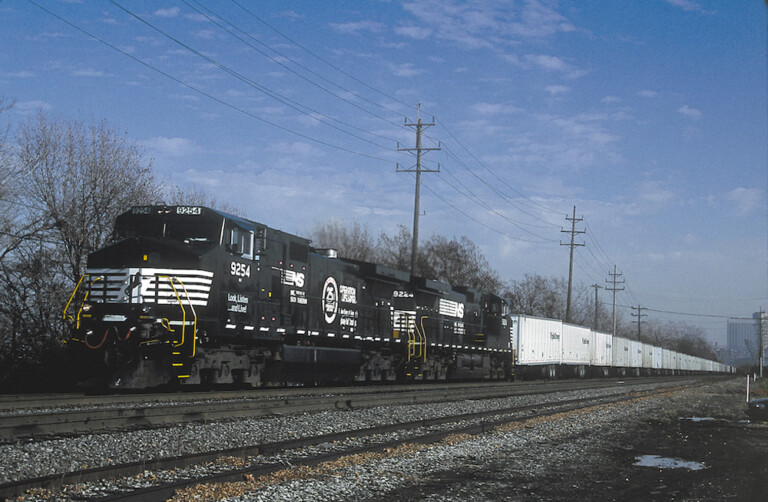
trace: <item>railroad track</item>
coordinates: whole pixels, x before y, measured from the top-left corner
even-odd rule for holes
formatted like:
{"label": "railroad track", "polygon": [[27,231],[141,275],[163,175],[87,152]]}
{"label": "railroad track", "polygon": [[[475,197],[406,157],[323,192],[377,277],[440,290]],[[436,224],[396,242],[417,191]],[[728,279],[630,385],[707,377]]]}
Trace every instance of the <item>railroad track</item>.
{"label": "railroad track", "polygon": [[[386,440],[362,447],[344,448],[334,447],[334,451],[291,460],[291,465],[311,465],[362,452],[380,451],[407,443],[427,443],[439,441],[451,434],[475,434],[489,430],[501,424],[608,403],[613,403],[638,398],[639,394],[628,395],[622,390],[611,394],[587,399],[569,400],[554,400],[526,406],[516,406],[488,411],[457,414],[442,417],[399,423],[312,437],[174,457],[82,470],[0,485],[0,497],[13,497],[33,488],[54,488],[63,484],[70,484],[114,478],[135,476],[146,470],[166,470],[213,462],[223,457],[244,459],[257,456],[263,457],[297,449],[326,444],[337,444],[355,438],[368,438],[395,432],[408,434],[395,440]],[[204,482],[242,480],[244,476],[258,477],[286,467],[284,463],[272,463],[262,461],[247,467],[227,470],[204,479],[182,480],[111,496],[104,500],[166,500],[174,491],[189,485]],[[439,432],[425,431],[436,426],[442,427]],[[450,395],[456,400],[456,390]],[[555,392],[565,390],[559,388],[550,391]],[[411,403],[413,395],[406,398]],[[447,424],[456,424],[450,427],[443,427]],[[506,395],[511,395],[508,388]]]}
{"label": "railroad track", "polygon": [[[576,381],[517,384],[504,383],[428,385],[417,388],[407,386],[368,388],[323,389],[299,390],[290,393],[283,389],[262,394],[225,392],[216,394],[170,395],[113,396],[97,398],[89,396],[40,399],[8,401],[13,405],[3,410],[4,403],[0,403],[0,442],[65,435],[91,434],[108,431],[161,427],[189,423],[260,417],[330,410],[367,408],[376,406],[427,403],[465,399],[486,399],[527,394],[602,388],[616,384],[616,380],[596,380],[588,383]],[[77,405],[77,409],[65,408]]]}

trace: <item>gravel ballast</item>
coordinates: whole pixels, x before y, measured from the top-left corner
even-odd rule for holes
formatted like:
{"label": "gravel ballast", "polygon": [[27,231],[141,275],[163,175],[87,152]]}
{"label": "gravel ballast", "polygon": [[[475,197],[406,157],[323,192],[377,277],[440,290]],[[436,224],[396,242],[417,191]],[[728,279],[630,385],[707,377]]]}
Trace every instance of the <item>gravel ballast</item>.
{"label": "gravel ballast", "polygon": [[[716,458],[724,446],[681,459],[703,463],[706,468],[698,472],[679,469],[659,469],[634,466],[635,457],[655,454],[675,458],[679,428],[747,436],[767,441],[768,431],[761,425],[745,423],[742,381],[730,380],[691,390],[671,392],[667,396],[636,400],[627,404],[605,405],[516,424],[491,433],[458,438],[432,446],[407,446],[386,453],[350,457],[313,468],[290,468],[290,454],[282,459],[288,468],[265,479],[245,479],[239,483],[201,487],[177,494],[179,500],[402,500],[409,499],[440,500],[537,499],[610,498],[623,499],[622,493],[661,499],[688,497],[673,481],[689,483],[683,488],[694,494],[700,484],[693,478],[712,479],[715,469],[736,469],[735,465],[719,465]],[[378,408],[177,427],[5,445],[0,447],[0,471],[5,480],[66,471],[89,466],[133,461],[183,453],[289,439],[305,435],[367,427],[396,420],[400,422],[487,407],[550,401],[553,396],[527,396],[496,400]],[[66,494],[42,491],[26,497],[26,501],[102,496],[114,488],[107,481],[93,486],[67,489]],[[558,393],[561,399],[615,392],[604,390]],[[162,473],[147,473],[134,479],[136,487],[167,475]],[[763,468],[763,480],[767,479],[764,462],[753,468],[741,466],[739,472]],[[634,479],[642,480],[639,493],[633,493]],[[673,479],[669,484],[657,481],[669,474]],[[209,472],[203,465],[194,475],[201,476]],[[651,472],[656,475],[651,483],[642,477]],[[742,494],[749,483],[732,488]],[[718,420],[681,420],[701,416]],[[712,493],[731,495],[726,488]],[[682,435],[692,437],[691,430]]]}

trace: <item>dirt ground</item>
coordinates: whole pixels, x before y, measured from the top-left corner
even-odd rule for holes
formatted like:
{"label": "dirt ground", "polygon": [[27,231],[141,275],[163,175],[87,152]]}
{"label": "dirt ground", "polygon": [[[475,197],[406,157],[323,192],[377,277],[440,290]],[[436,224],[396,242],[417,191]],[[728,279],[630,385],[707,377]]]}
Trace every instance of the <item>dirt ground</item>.
{"label": "dirt ground", "polygon": [[[749,423],[745,412],[745,382],[734,379],[710,385],[699,391],[656,401],[648,412],[596,433],[582,433],[555,444],[544,442],[523,450],[505,452],[502,456],[483,459],[468,459],[462,472],[443,472],[425,479],[417,486],[389,496],[387,500],[644,500],[711,500],[768,501],[768,423]],[[693,462],[688,466],[701,469],[649,467],[635,465],[643,455],[657,455],[662,458]]]}

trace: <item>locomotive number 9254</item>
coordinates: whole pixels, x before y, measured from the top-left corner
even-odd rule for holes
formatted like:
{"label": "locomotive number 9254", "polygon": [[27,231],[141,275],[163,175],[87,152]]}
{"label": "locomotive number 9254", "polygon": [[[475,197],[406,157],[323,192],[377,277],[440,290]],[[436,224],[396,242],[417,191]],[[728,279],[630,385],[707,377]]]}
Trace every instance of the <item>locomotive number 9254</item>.
{"label": "locomotive number 9254", "polygon": [[231,262],[230,269],[231,275],[238,277],[251,277],[251,265],[243,263],[235,262]]}

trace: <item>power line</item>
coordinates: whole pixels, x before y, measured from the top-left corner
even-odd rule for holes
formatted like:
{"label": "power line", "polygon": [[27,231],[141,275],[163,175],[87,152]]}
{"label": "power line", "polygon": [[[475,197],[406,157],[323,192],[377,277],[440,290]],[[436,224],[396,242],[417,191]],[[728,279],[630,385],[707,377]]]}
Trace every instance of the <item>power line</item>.
{"label": "power line", "polygon": [[[375,113],[332,91],[300,73],[278,59],[270,55],[235,33],[193,5],[187,0],[181,1],[229,34],[269,59],[269,60],[330,95],[376,118],[395,126],[400,125],[393,121]],[[390,110],[343,86],[326,78],[287,55],[260,41],[247,32],[196,0],[192,0],[195,4],[231,27],[253,42],[268,49],[288,61],[319,79],[340,89],[368,103],[386,110]],[[393,141],[397,140],[369,131],[365,131],[369,134]]]}
{"label": "power line", "polygon": [[280,125],[257,115],[215,96],[164,71],[121,49],[100,37],[89,32],[39,4],[33,0],[26,1],[78,31],[149,69],[203,96],[239,113],[290,134],[324,146],[358,156],[384,162],[390,162],[390,160],[353,150],[321,140]]}
{"label": "power line", "polygon": [[[515,193],[516,193],[525,200],[531,203],[531,205],[536,207],[544,211],[556,214],[561,214],[561,212],[552,209],[529,198],[507,183],[504,179],[500,177],[493,171],[489,168],[472,153],[450,130],[446,125],[438,121],[438,122],[459,145],[480,165],[490,172],[496,179]],[[534,216],[528,213],[527,212],[530,216]]]}
{"label": "power line", "polygon": [[[261,85],[195,49],[157,27],[115,1],[111,1],[115,6],[134,18],[223,71],[288,106],[322,123],[360,140],[381,148],[388,148],[385,146],[374,142],[327,122],[329,120],[334,121],[346,127],[364,132],[368,134],[375,134],[350,124],[339,121],[288,98]],[[183,86],[245,115],[284,131],[316,143],[353,154],[381,161],[386,160],[376,156],[366,154],[330,143],[285,127],[247,111],[229,102],[215,96],[175,76],[120,49],[106,40],[91,33],[36,3],[30,0],[32,4],[75,29],[101,43]],[[486,205],[494,213],[525,231],[543,240],[551,240],[525,229],[518,225],[535,226],[524,222],[517,222]],[[508,202],[513,203],[510,198],[485,181],[465,165],[464,165],[471,173]],[[219,23],[214,23],[221,28],[228,32],[242,42],[247,43],[245,40],[228,30]],[[191,6],[195,10],[211,21],[210,17]],[[324,120],[317,117],[313,113],[328,119]],[[454,156],[458,163],[463,164],[459,158]],[[481,199],[476,195],[472,194],[476,200]],[[538,218],[529,212],[525,213],[531,216]],[[455,136],[451,134],[456,141],[461,144]],[[207,10],[215,15],[211,10]]]}
{"label": "power line", "polygon": [[[753,319],[750,317],[730,316],[713,314],[702,314],[686,312],[682,312],[665,310],[643,307],[643,310],[648,310],[646,311],[652,312],[668,314],[685,316],[706,318],[729,319],[735,319],[745,320]],[[624,305],[616,305],[619,307],[627,309],[628,308],[633,308],[632,306]]]}
{"label": "power line", "polygon": [[[389,147],[374,142],[335,125],[329,122],[335,122],[349,128],[368,133],[355,126],[329,116],[306,105],[302,104],[258,83],[229,67],[206,55],[159,28],[114,0],[110,0],[111,3],[145,25],[177,44],[249,86],[254,88],[283,104],[332,128],[375,146],[385,149]],[[322,117],[322,119],[312,115],[308,111]]]}
{"label": "power line", "polygon": [[[293,39],[284,34],[255,14],[236,0],[231,1],[250,16],[290,42],[345,76],[360,84],[374,92],[381,95],[406,107],[412,106],[368,84],[323,58]],[[397,113],[393,110],[388,109],[382,105],[378,105],[390,112]]]}

